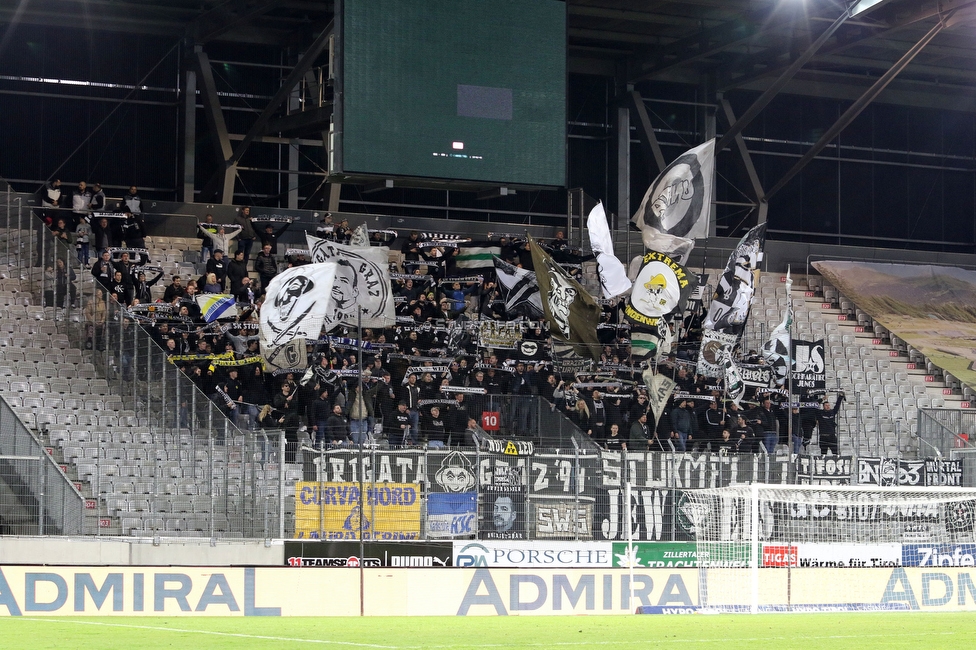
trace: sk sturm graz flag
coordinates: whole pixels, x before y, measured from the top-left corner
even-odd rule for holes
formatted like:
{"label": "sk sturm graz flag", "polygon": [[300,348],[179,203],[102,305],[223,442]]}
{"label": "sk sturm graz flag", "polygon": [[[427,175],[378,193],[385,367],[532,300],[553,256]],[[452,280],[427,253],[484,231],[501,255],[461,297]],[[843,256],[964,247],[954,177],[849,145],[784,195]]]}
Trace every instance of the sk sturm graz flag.
{"label": "sk sturm graz flag", "polygon": [[738,336],[734,334],[728,334],[711,330],[703,330],[700,350],[698,358],[697,374],[707,377],[721,378],[725,376],[726,368],[724,360],[727,356],[731,359]]}
{"label": "sk sturm graz flag", "polygon": [[782,387],[786,382],[790,367],[790,327],[792,323],[793,313],[791,302],[791,292],[792,282],[789,270],[788,270],[785,283],[786,295],[788,303],[784,310],[783,319],[772,332],[769,339],[763,346],[762,354],[766,364],[772,368],[775,375],[775,384]]}
{"label": "sk sturm graz flag", "polygon": [[792,387],[798,393],[816,391],[822,391],[826,389],[825,372],[824,338],[813,342],[793,339],[792,344],[792,356],[793,362]]}
{"label": "sk sturm graz flag", "polygon": [[260,336],[263,343],[270,347],[280,346],[297,338],[319,338],[327,314],[332,308],[333,285],[338,264],[330,263],[303,265],[288,269],[273,278],[268,287],[265,300],[260,311]]}
{"label": "sk sturm graz flag", "polygon": [[357,309],[362,309],[362,327],[391,327],[396,321],[389,274],[388,247],[354,247],[307,235],[312,263],[331,262],[337,265],[335,282],[332,291],[332,307],[326,315],[325,329],[329,330],[340,324],[356,327],[358,323]]}
{"label": "sk sturm graz flag", "polygon": [[596,254],[603,297],[609,299],[627,292],[631,287],[631,283],[627,276],[625,267],[615,255],[610,231],[602,201],[590,211],[587,220],[587,227],[592,250]]}
{"label": "sk sturm graz flag", "polygon": [[642,237],[645,248],[662,251],[683,262],[694,245],[694,237],[707,237],[714,171],[714,139],[687,151],[670,164],[651,184],[633,218],[633,222],[642,232]]}
{"label": "sk sturm graz flag", "polygon": [[766,223],[753,227],[741,240],[730,256],[725,271],[721,277],[703,325],[705,328],[736,335],[741,334],[748,316],[755,288],[756,276],[763,257]]}
{"label": "sk sturm graz flag", "polygon": [[643,327],[653,329],[657,328],[658,320],[682,309],[687,298],[698,285],[697,275],[689,272],[674,259],[661,253],[649,251],[644,256],[625,310],[625,316],[634,323]]}
{"label": "sk sturm graz flag", "polygon": [[458,269],[491,269],[493,266],[493,258],[502,254],[500,246],[489,246],[487,247],[462,247],[458,248],[458,253],[454,259]]}
{"label": "sk sturm graz flag", "polygon": [[303,370],[307,368],[307,346],[305,337],[299,337],[281,345],[268,345],[264,341],[260,341],[261,354],[265,361],[267,372],[274,372],[280,370]]}
{"label": "sk sturm graz flag", "polygon": [[601,308],[579,283],[568,275],[533,239],[529,237],[530,248],[540,290],[544,314],[550,325],[550,332],[554,338],[573,345],[579,355],[599,360],[602,348],[597,336],[596,327],[600,320]]}
{"label": "sk sturm graz flag", "polygon": [[500,292],[504,301],[506,313],[510,316],[524,316],[530,319],[538,319],[543,317],[544,313],[536,274],[531,271],[517,267],[502,260],[495,256],[493,259]]}

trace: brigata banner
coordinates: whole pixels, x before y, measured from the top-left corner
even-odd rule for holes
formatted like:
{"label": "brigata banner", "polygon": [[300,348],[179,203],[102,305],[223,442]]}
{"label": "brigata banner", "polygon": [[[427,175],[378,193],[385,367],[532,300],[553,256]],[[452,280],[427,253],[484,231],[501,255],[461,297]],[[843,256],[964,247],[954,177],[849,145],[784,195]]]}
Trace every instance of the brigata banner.
{"label": "brigata banner", "polygon": [[358,541],[309,540],[298,541],[284,540],[284,564],[290,567],[373,568],[382,567],[451,567],[453,548],[451,542],[364,542],[362,550]]}
{"label": "brigata banner", "polygon": [[695,568],[700,566],[732,568],[749,566],[750,544],[697,544],[693,542],[642,542],[630,544],[623,542],[613,542],[613,567],[670,568]]}
{"label": "brigata banner", "polygon": [[454,541],[453,566],[458,567],[476,568],[481,567],[520,567],[524,568],[545,567],[551,568],[560,567],[568,568],[611,567],[611,544],[604,542],[577,542],[539,541],[508,543],[487,540],[470,542]]}
{"label": "brigata banner", "polygon": [[366,503],[362,503],[359,485],[355,483],[309,482],[300,482],[296,484],[295,538],[319,538],[335,540],[360,538],[378,540],[396,540],[419,539],[421,502],[417,485],[390,483],[368,487]]}

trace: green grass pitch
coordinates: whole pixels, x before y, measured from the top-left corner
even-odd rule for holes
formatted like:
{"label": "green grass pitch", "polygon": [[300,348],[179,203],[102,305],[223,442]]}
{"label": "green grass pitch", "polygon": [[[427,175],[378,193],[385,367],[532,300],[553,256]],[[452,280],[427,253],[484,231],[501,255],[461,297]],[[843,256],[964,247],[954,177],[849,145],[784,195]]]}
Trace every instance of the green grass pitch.
{"label": "green grass pitch", "polygon": [[0,621],[0,646],[6,649],[80,648],[103,649],[209,648],[222,649],[329,647],[355,649],[476,648],[574,647],[623,648],[800,648],[804,650],[852,648],[858,650],[877,648],[973,648],[976,643],[976,613],[858,613],[854,614],[629,616],[597,617],[554,617],[272,618],[6,618]]}

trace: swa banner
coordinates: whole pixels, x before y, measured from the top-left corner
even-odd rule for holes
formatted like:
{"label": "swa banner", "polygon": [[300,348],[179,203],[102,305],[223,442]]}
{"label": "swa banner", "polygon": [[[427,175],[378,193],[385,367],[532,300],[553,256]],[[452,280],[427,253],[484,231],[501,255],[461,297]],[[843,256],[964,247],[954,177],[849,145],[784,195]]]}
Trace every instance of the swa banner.
{"label": "swa banner", "polygon": [[477,504],[477,493],[472,491],[457,493],[444,493],[432,492],[428,494],[427,501],[426,533],[427,537],[441,539],[454,539],[471,538],[476,534]]}
{"label": "swa banner", "polygon": [[675,260],[664,254],[651,251],[642,256],[642,265],[636,277],[630,297],[625,308],[625,316],[635,324],[648,328],[656,328],[660,318],[682,310],[687,299],[698,286],[698,276],[689,272]]}
{"label": "swa banner", "polygon": [[300,482],[296,484],[295,538],[359,539],[360,529],[364,539],[379,540],[419,540],[421,503],[417,485],[402,483],[387,483],[367,488],[365,505],[357,483],[325,482]]}
{"label": "swa banner", "polygon": [[588,540],[592,539],[593,504],[591,498],[583,497],[580,503],[568,500],[540,500],[534,501],[530,504],[531,524],[534,539],[573,539]]}
{"label": "swa banner", "polygon": [[825,350],[824,339],[813,341],[806,341],[794,339],[792,343],[792,384],[794,391],[799,393],[821,391],[826,390],[826,376]]}

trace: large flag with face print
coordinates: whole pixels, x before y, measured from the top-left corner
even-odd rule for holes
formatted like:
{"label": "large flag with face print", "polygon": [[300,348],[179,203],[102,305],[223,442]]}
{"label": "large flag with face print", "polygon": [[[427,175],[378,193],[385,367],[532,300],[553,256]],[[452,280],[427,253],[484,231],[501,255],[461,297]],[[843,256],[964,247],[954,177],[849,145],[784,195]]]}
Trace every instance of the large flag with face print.
{"label": "large flag with face print", "polygon": [[333,307],[325,317],[325,329],[329,330],[339,325],[358,327],[358,309],[362,311],[362,327],[377,328],[394,326],[396,319],[389,270],[389,247],[354,247],[307,235],[307,240],[312,263],[328,262],[337,264],[336,276],[332,292]]}
{"label": "large flag with face print", "polygon": [[601,308],[594,298],[544,251],[533,238],[529,237],[530,248],[538,282],[544,315],[550,326],[550,333],[557,340],[572,344],[579,355],[599,360],[603,346],[598,341],[596,328],[601,317]]}
{"label": "large flag with face print", "polygon": [[333,287],[338,266],[334,263],[318,263],[289,268],[272,279],[268,286],[265,300],[261,308],[259,321],[261,342],[268,347],[279,347],[297,338],[319,339],[328,312],[335,310],[333,302]]}
{"label": "large flag with face print", "polygon": [[674,161],[651,183],[632,221],[642,232],[642,238],[645,248],[663,252],[683,263],[694,245],[694,238],[708,237],[708,225],[714,173],[715,140],[709,141],[685,152]]}

